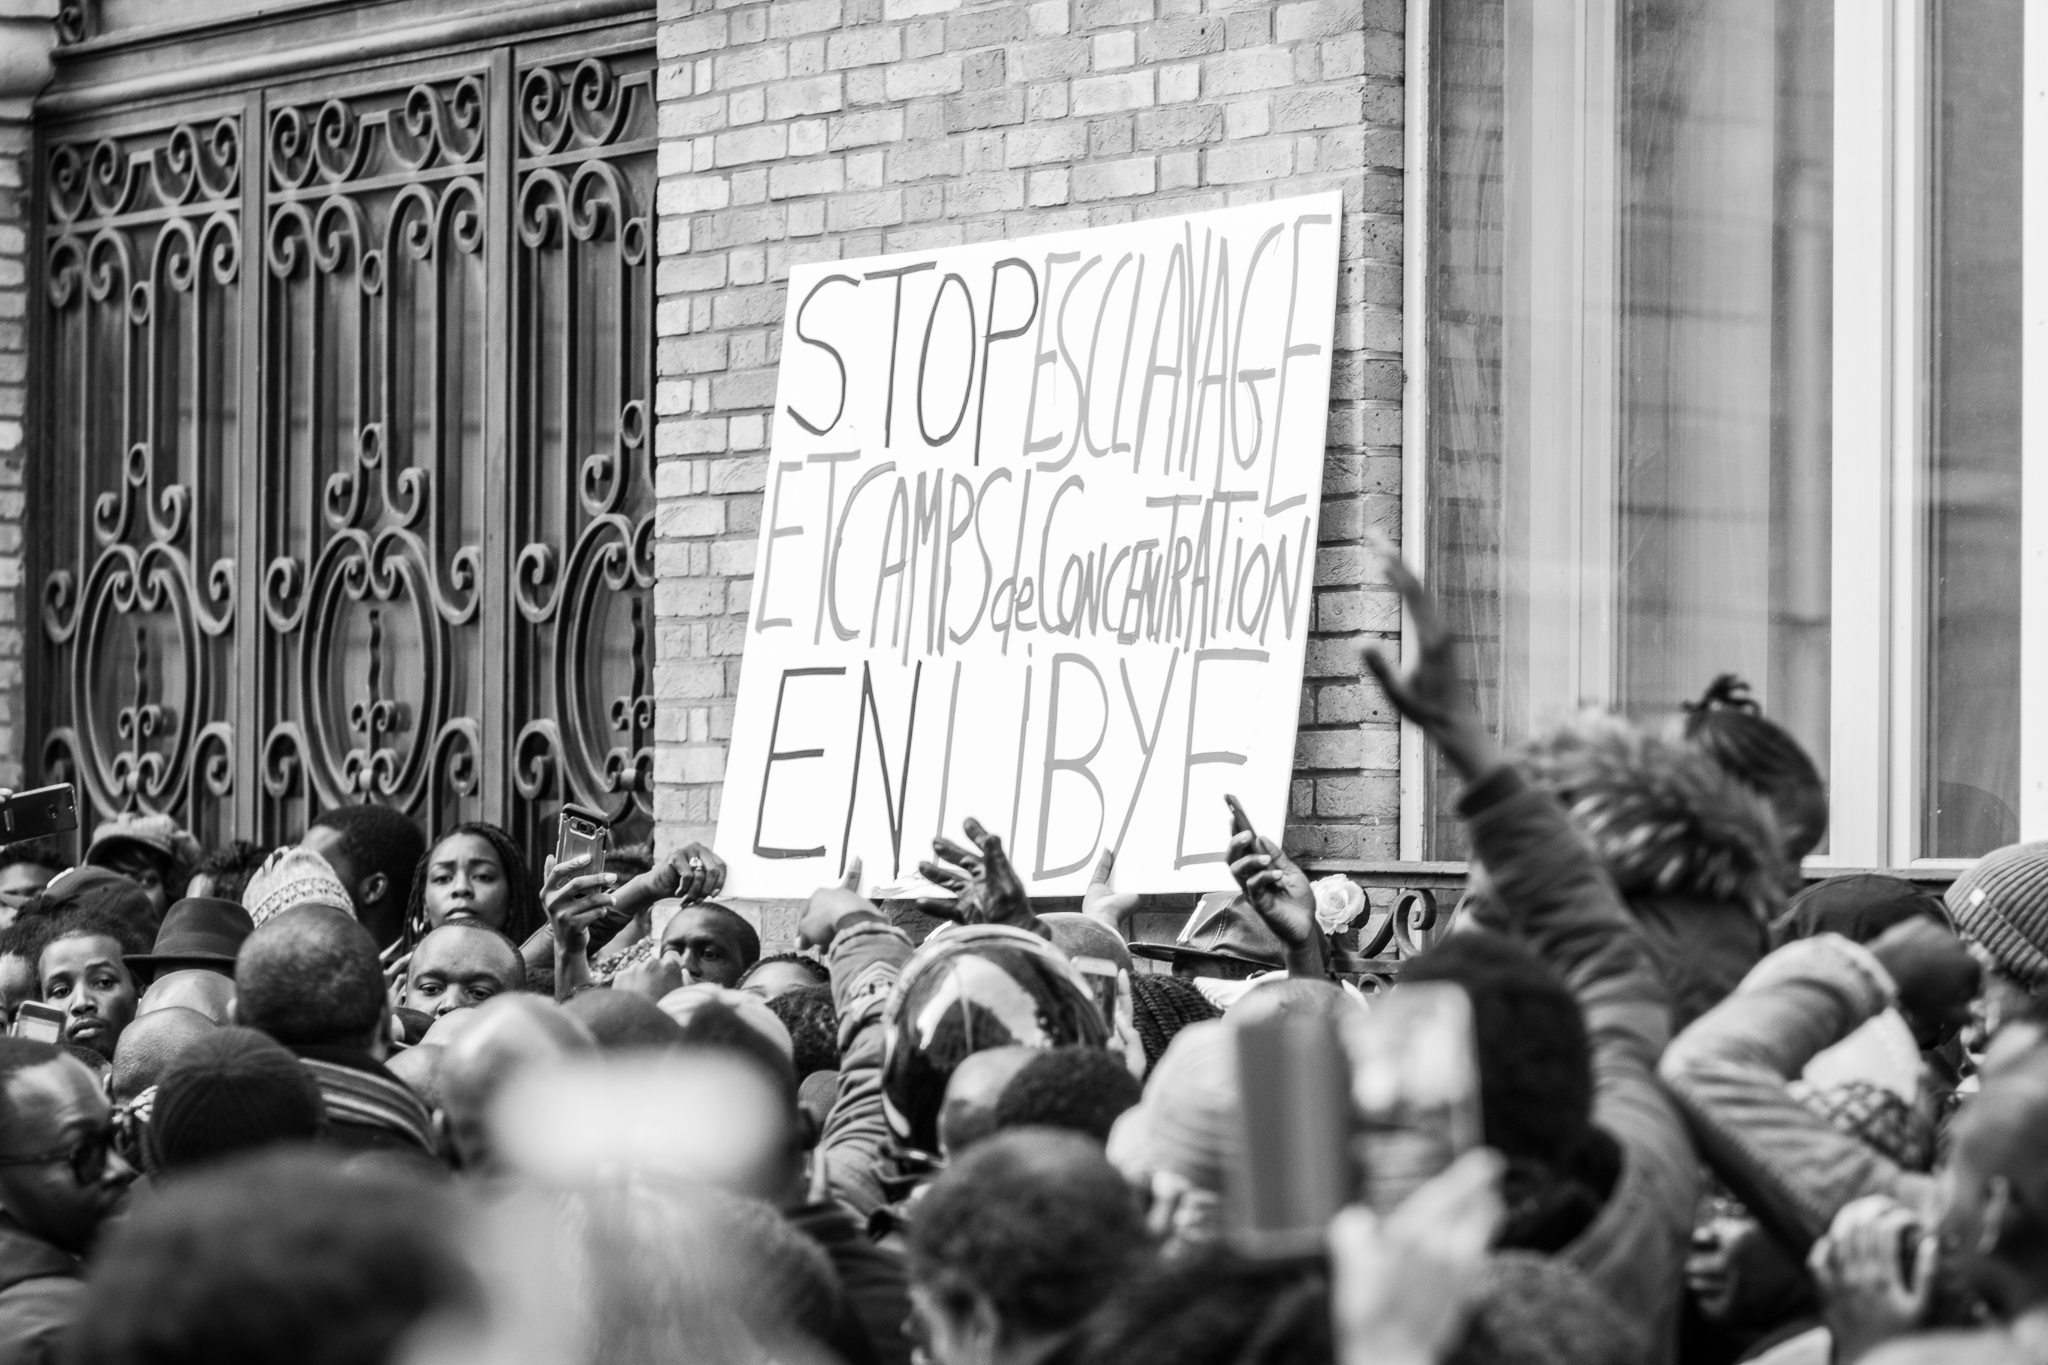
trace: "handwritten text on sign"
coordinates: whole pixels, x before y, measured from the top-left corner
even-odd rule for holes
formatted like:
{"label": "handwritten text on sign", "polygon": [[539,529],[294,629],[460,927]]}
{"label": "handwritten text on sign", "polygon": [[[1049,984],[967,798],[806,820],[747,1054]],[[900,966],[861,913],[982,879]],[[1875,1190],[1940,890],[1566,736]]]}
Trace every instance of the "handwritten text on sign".
{"label": "handwritten text on sign", "polygon": [[803,895],[861,856],[870,886],[910,880],[932,837],[973,814],[1001,836],[1034,894],[1078,894],[1101,847],[1116,849],[1121,890],[1199,890],[1227,884],[1225,790],[1238,795],[1262,831],[1284,826],[1311,590],[1327,413],[1340,199],[1332,194],[1156,221],[862,261],[804,265],[792,271],[743,676],[724,786],[719,841],[740,895]]}

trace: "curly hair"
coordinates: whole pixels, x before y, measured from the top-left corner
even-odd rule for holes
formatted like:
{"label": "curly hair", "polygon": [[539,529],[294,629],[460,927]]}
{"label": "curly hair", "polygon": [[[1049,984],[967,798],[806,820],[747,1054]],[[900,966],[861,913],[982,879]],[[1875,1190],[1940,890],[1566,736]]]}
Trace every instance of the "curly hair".
{"label": "curly hair", "polygon": [[1129,1189],[1096,1143],[1079,1134],[1043,1129],[1019,1129],[986,1138],[949,1167],[925,1190],[909,1232],[911,1279],[955,1311],[963,1311],[978,1292],[994,1306],[1007,1333],[1026,1335],[1067,1330],[1080,1324],[1142,1259],[1146,1245],[1145,1226]]}
{"label": "curly hair", "polygon": [[1120,1288],[1087,1327],[1078,1359],[1085,1365],[1321,1365],[1335,1358],[1327,1282],[1322,1271],[1295,1263],[1250,1261],[1221,1249],[1159,1263]]}
{"label": "curly hair", "polygon": [[1764,716],[1747,683],[1732,673],[1717,676],[1699,700],[1685,703],[1681,732],[1686,741],[1710,757],[1730,775],[1765,798],[1776,817],[1787,857],[1796,861],[1818,845],[1828,826],[1827,789],[1813,760],[1789,732]]}
{"label": "curly hair", "polygon": [[792,1037],[795,1067],[799,1081],[818,1071],[837,1071],[841,1060],[837,1034],[838,1019],[830,985],[815,985],[788,991],[768,1001],[767,1006],[785,1025]]}
{"label": "curly hair", "polygon": [[522,849],[503,828],[487,822],[465,822],[452,827],[430,842],[415,867],[406,916],[404,936],[405,951],[410,951],[428,930],[425,903],[429,867],[436,849],[457,835],[470,835],[483,839],[492,849],[506,877],[508,897],[507,912],[501,931],[516,944],[521,944],[547,921],[540,897],[540,885]]}

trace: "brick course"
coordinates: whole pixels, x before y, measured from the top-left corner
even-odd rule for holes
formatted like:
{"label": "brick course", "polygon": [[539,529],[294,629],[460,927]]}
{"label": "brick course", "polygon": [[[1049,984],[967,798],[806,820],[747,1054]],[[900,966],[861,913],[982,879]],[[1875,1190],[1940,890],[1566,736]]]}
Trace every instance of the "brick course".
{"label": "brick course", "polygon": [[[1302,856],[1392,859],[1398,851],[1398,730],[1383,697],[1358,677],[1358,645],[1397,637],[1399,602],[1369,571],[1364,536],[1400,532],[1402,0],[1005,0],[971,5],[957,0],[660,0],[658,36],[662,144],[657,277],[657,838],[660,845],[712,835],[740,668],[788,274],[792,265],[1097,226],[1336,189],[1345,203],[1321,535],[1288,842]],[[17,689],[19,636],[9,615],[0,646]]]}

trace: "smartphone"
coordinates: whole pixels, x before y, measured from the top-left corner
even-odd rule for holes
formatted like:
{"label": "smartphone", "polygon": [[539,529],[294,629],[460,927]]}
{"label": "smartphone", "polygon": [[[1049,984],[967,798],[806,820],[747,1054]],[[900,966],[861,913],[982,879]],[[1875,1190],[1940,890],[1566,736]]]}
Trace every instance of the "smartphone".
{"label": "smartphone", "polygon": [[1349,1055],[1351,1099],[1360,1120],[1354,1147],[1365,1202],[1382,1215],[1390,1213],[1413,1192],[1483,1140],[1476,1047],[1470,1001],[1462,988],[1452,983],[1424,982],[1399,985],[1376,999],[1372,1008],[1348,1018],[1344,1025],[1344,1044]]}
{"label": "smartphone", "polygon": [[11,1035],[56,1044],[61,1042],[64,1032],[65,1014],[61,1009],[38,1001],[25,1001],[17,1006],[15,1018],[10,1030]]}
{"label": "smartphone", "polygon": [[609,826],[602,813],[571,803],[565,803],[560,810],[556,861],[558,866],[574,858],[589,855],[589,862],[580,876],[603,872],[609,844]]}
{"label": "smartphone", "polygon": [[1070,958],[1071,964],[1078,972],[1101,1013],[1105,1025],[1113,1031],[1116,1025],[1116,1011],[1119,968],[1114,961],[1104,958],[1082,955]]}
{"label": "smartphone", "polygon": [[68,784],[57,784],[39,788],[16,792],[0,805],[0,842],[14,842],[77,830],[78,824],[74,787]]}
{"label": "smartphone", "polygon": [[1241,1143],[1227,1181],[1228,1236],[1234,1249],[1244,1256],[1276,1260],[1309,1259],[1323,1255],[1329,1221],[1355,1197],[1357,1187],[1350,1069],[1336,1022],[1326,1018],[1284,1015],[1247,1024],[1236,1030],[1237,1060],[1241,1090]]}

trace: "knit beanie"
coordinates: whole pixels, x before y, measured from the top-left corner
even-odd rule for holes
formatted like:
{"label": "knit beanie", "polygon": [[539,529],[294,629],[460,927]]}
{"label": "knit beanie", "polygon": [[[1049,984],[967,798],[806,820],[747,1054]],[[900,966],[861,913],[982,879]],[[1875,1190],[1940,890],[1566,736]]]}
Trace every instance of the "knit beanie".
{"label": "knit beanie", "polygon": [[1946,903],[1961,936],[1985,949],[2002,969],[2032,991],[2048,984],[2048,841],[2007,845],[1980,858],[1954,881],[1946,894]]}
{"label": "knit beanie", "polygon": [[355,913],[349,894],[325,859],[312,849],[288,846],[274,851],[255,872],[244,889],[242,903],[254,925],[259,927],[279,912],[303,905],[326,905],[351,914]]}
{"label": "knit beanie", "polygon": [[190,1045],[160,1078],[150,1118],[154,1149],[162,1169],[174,1169],[269,1143],[315,1138],[325,1126],[324,1106],[317,1085],[293,1054],[261,1032],[243,1027],[224,1027]]}

